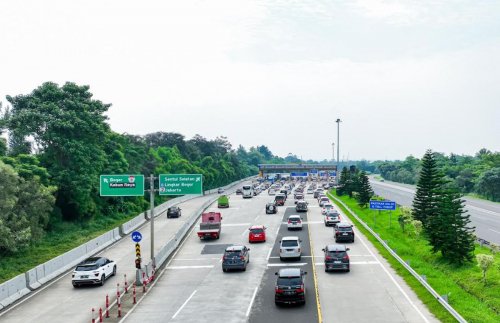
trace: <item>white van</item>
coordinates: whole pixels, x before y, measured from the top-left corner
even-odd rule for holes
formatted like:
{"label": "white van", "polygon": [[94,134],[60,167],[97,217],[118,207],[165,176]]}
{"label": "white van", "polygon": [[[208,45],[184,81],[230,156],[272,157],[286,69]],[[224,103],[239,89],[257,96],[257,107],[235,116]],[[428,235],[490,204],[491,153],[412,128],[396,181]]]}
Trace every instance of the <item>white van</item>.
{"label": "white van", "polygon": [[296,236],[284,236],[280,242],[280,260],[282,260],[290,258],[296,258],[301,259],[301,243],[302,241]]}
{"label": "white van", "polygon": [[252,185],[244,185],[242,188],[243,194],[243,198],[252,198],[254,195],[254,193]]}

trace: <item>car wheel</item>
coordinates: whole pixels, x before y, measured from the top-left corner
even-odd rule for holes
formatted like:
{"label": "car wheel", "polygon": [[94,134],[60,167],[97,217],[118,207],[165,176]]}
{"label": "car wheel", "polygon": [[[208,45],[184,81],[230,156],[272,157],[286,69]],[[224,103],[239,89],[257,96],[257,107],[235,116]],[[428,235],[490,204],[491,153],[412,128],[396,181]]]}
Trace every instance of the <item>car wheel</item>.
{"label": "car wheel", "polygon": [[242,271],[246,271],[246,265],[245,265],[242,270]]}
{"label": "car wheel", "polygon": [[77,284],[73,284],[74,289],[75,288],[78,288],[80,286]]}
{"label": "car wheel", "polygon": [[299,256],[298,258],[299,262],[301,260],[301,256]]}
{"label": "car wheel", "polygon": [[283,259],[280,255],[280,261],[283,261]]}
{"label": "car wheel", "polygon": [[100,286],[103,286],[105,282],[105,275],[104,273],[101,277],[100,284]]}
{"label": "car wheel", "polygon": [[350,268],[348,267],[346,271],[346,272],[350,272]]}
{"label": "car wheel", "polygon": [[328,268],[325,267],[325,272],[328,272]]}
{"label": "car wheel", "polygon": [[353,237],[352,242],[353,244],[355,240],[355,239]]}
{"label": "car wheel", "polygon": [[227,269],[223,268],[222,267],[223,272],[227,272]]}
{"label": "car wheel", "polygon": [[113,268],[113,271],[112,276],[115,276],[116,275],[116,271],[117,269],[115,265]]}

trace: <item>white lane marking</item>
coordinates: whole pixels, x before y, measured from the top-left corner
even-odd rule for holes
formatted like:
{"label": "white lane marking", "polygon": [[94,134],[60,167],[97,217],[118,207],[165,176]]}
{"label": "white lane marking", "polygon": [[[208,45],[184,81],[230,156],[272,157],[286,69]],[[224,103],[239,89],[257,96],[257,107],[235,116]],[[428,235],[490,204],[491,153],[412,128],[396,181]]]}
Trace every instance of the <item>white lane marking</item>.
{"label": "white lane marking", "polygon": [[197,265],[193,266],[170,266],[165,268],[171,270],[186,269],[197,269],[208,268],[212,268],[215,266],[213,265]]}
{"label": "white lane marking", "polygon": [[242,233],[242,234],[240,235],[245,236],[245,234],[247,234],[249,230],[247,229],[245,229]]}
{"label": "white lane marking", "polygon": [[187,304],[190,300],[195,294],[197,291],[198,290],[194,290],[192,294],[189,297],[182,305],[178,310],[172,317],[172,319],[176,319],[175,318],[182,310]]}
{"label": "white lane marking", "polygon": [[259,219],[260,215],[256,217],[255,220],[256,221]]}
{"label": "white lane marking", "polygon": [[280,226],[278,226],[276,232],[276,236],[277,236],[279,232]]}
{"label": "white lane marking", "polygon": [[500,234],[500,231],[495,230],[493,229],[489,229],[489,230],[497,233]]}
{"label": "white lane marking", "polygon": [[[391,280],[397,287],[407,300],[422,318],[425,322],[429,322],[427,319],[414,303],[403,289],[398,283],[392,275],[382,263],[381,262],[381,267]],[[358,236],[358,240],[360,240],[365,247],[372,256],[376,259],[378,259],[377,258],[374,253],[370,250],[368,246],[364,241],[364,239],[363,239]]]}
{"label": "white lane marking", "polygon": [[277,264],[267,264],[268,267],[279,267],[296,266],[303,266],[309,264],[307,263],[281,263]]}
{"label": "white lane marking", "polygon": [[478,207],[470,205],[467,205],[464,207],[469,208],[470,208],[484,213],[493,215],[498,216],[500,216],[500,213],[488,210]]}
{"label": "white lane marking", "polygon": [[230,223],[228,224],[222,224],[222,227],[231,227],[244,226],[248,226],[252,223]]}
{"label": "white lane marking", "polygon": [[410,193],[415,194],[415,190],[414,190],[404,187],[397,185],[393,185],[385,183],[373,181],[370,181],[370,183],[381,186],[383,186],[391,188],[398,190],[404,191]]}
{"label": "white lane marking", "polygon": [[272,250],[272,246],[270,249],[269,247],[269,251],[267,255],[266,260],[269,261]]}
{"label": "white lane marking", "polygon": [[256,294],[258,290],[258,285],[255,289],[251,299],[251,301],[248,308],[246,312],[246,317],[248,317],[250,313],[252,307],[256,296]]}

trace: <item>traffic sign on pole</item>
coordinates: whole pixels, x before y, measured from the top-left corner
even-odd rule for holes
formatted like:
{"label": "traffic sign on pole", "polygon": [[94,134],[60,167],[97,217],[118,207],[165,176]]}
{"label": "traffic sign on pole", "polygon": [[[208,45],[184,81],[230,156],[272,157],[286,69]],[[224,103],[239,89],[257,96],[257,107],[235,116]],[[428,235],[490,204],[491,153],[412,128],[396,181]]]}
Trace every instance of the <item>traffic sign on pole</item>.
{"label": "traffic sign on pole", "polygon": [[100,196],[144,196],[144,175],[100,175]]}
{"label": "traffic sign on pole", "polygon": [[202,174],[159,174],[159,195],[176,195],[199,194],[203,194]]}
{"label": "traffic sign on pole", "polygon": [[388,200],[383,201],[375,200],[370,200],[370,209],[381,210],[395,210],[396,208],[396,202],[392,201],[386,201]]}
{"label": "traffic sign on pole", "polygon": [[137,243],[141,241],[142,239],[142,234],[138,231],[134,231],[133,233],[132,231],[131,237],[133,241]]}
{"label": "traffic sign on pole", "polygon": [[136,257],[138,258],[142,257],[141,256],[140,244],[138,243],[135,244]]}

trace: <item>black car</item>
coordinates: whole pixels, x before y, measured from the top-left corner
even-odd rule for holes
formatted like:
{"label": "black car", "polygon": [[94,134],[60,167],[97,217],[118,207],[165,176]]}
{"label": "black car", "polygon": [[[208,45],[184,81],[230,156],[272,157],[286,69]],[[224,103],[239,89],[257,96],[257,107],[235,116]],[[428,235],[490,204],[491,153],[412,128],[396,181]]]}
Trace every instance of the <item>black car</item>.
{"label": "black car", "polygon": [[226,248],[222,260],[222,269],[224,273],[231,269],[239,269],[245,271],[250,259],[249,253],[250,249],[245,246],[231,246]]}
{"label": "black car", "polygon": [[297,201],[296,207],[296,211],[299,212],[307,212],[308,210],[308,203],[304,201],[299,201],[298,203]]}
{"label": "black car", "polygon": [[293,303],[305,304],[306,300],[305,296],[306,294],[305,281],[304,277],[307,273],[298,268],[284,268],[286,269],[281,269],[274,274],[278,276],[275,288],[275,302],[277,305],[282,304],[295,304]]}
{"label": "black car", "polygon": [[181,208],[180,208],[176,206],[171,206],[173,207],[169,207],[167,211],[167,218],[178,217],[182,216],[181,215]]}
{"label": "black car", "polygon": [[241,188],[238,188],[236,191],[236,195],[242,195],[243,193],[243,192]]}
{"label": "black car", "polygon": [[282,194],[280,194],[275,196],[275,204],[278,206],[282,206],[284,205],[286,200],[286,196]]}
{"label": "black car", "polygon": [[350,270],[350,262],[349,257],[347,253],[350,249],[343,245],[334,244],[328,245],[322,249],[324,252],[325,272],[332,270],[343,270],[349,272]]}
{"label": "black car", "polygon": [[267,203],[266,206],[266,214],[275,214],[277,213],[277,209],[278,209],[275,203],[273,202],[269,203]]}
{"label": "black car", "polygon": [[348,223],[337,223],[334,228],[334,232],[335,242],[344,241],[354,242],[355,238],[355,236],[352,225]]}

